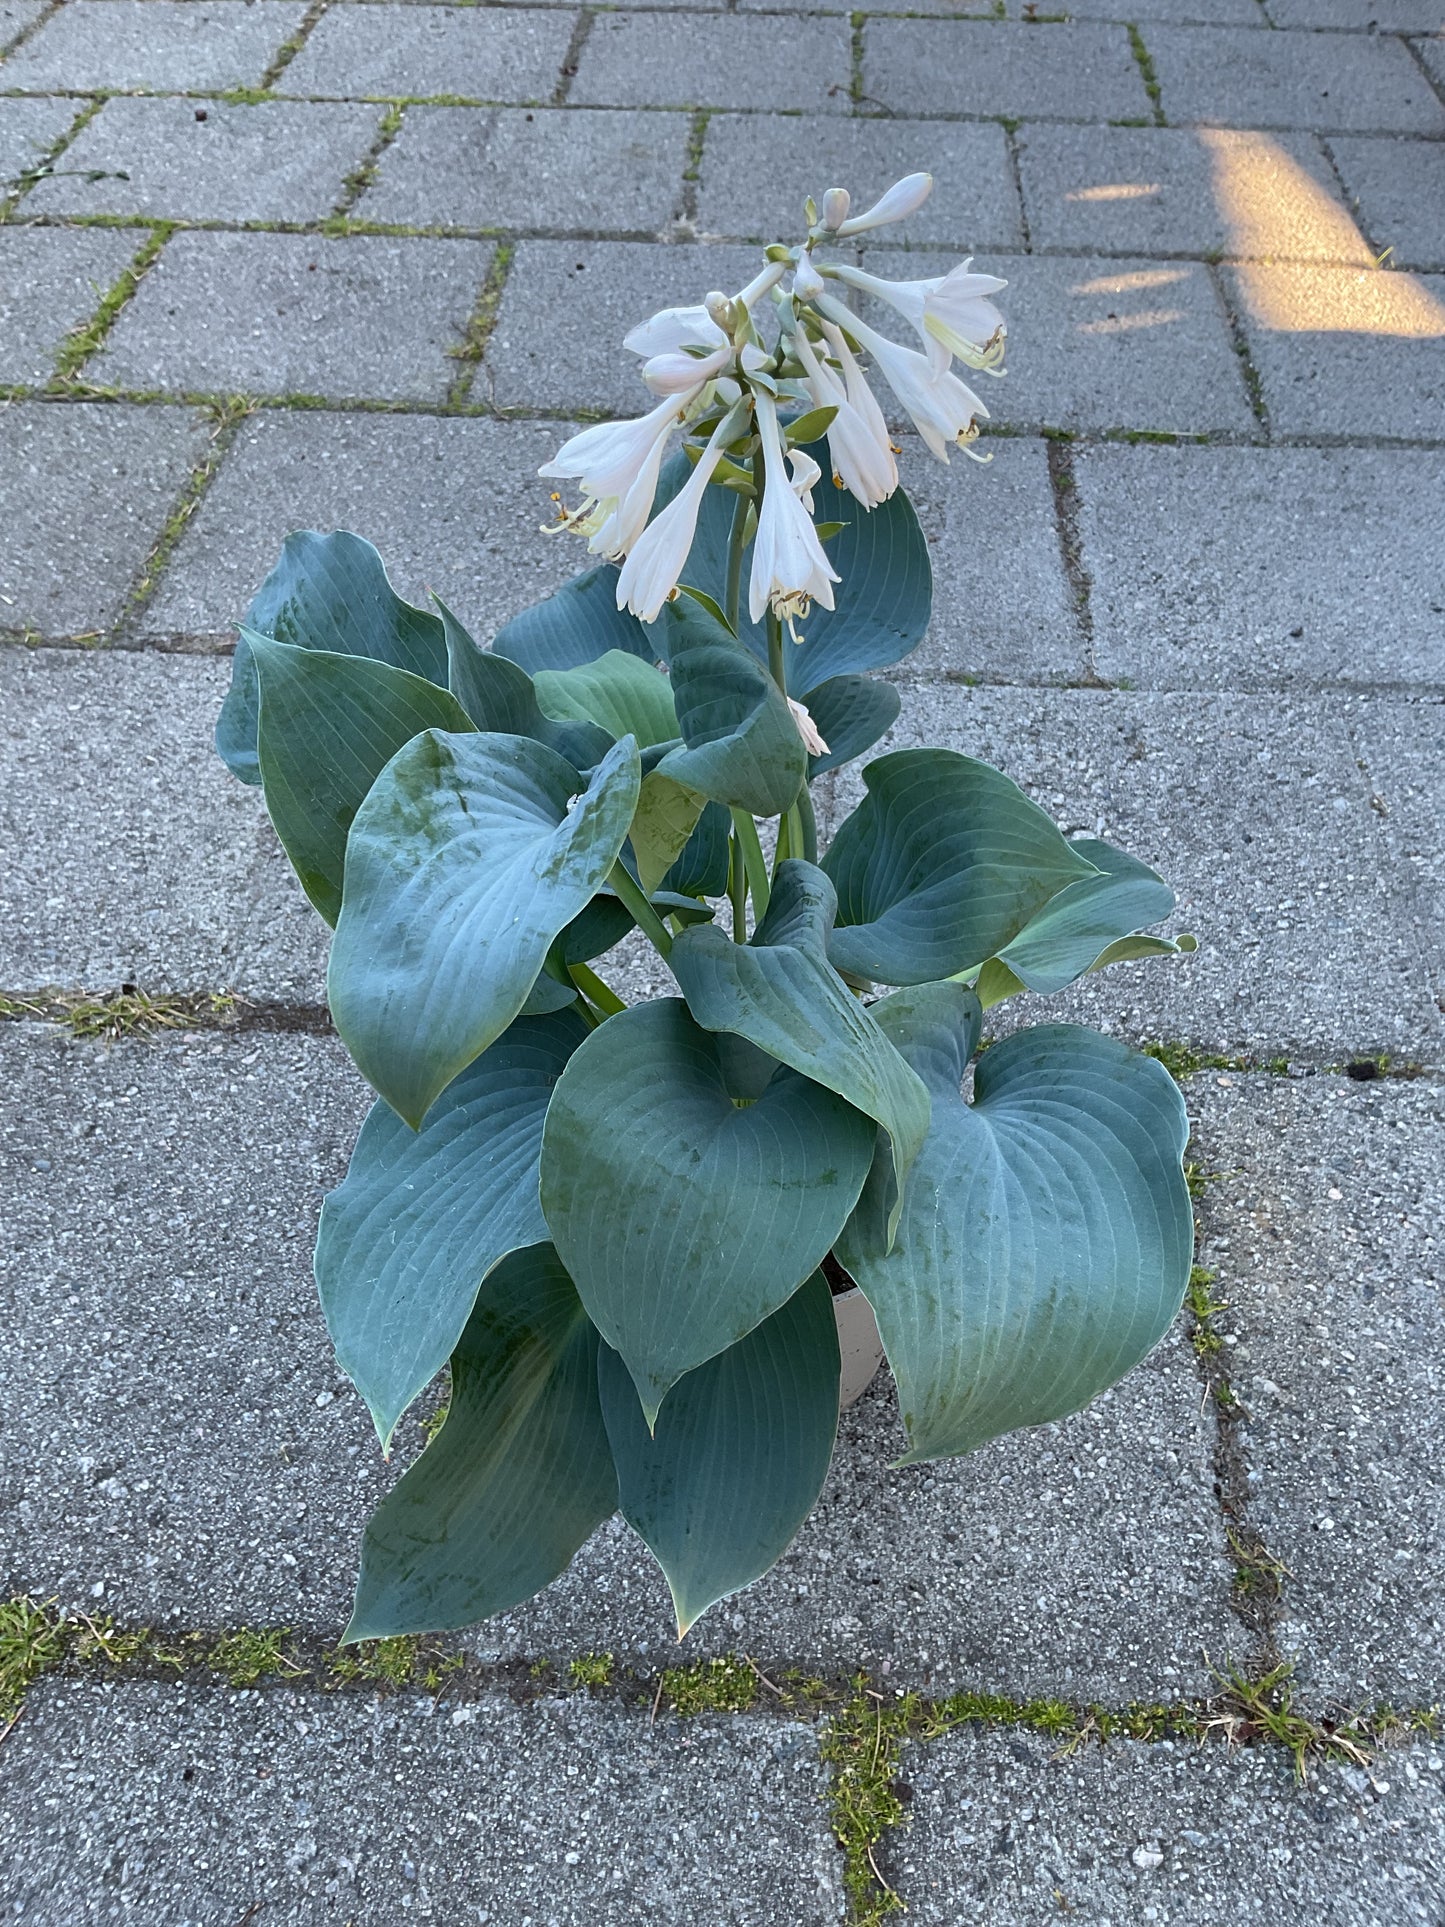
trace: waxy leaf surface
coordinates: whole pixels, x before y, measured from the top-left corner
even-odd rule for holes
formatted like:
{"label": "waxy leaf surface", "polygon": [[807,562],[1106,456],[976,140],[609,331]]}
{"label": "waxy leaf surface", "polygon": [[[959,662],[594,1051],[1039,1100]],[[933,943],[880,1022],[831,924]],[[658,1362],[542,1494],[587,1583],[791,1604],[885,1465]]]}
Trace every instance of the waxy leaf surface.
{"label": "waxy leaf surface", "polygon": [[988,765],[947,750],[919,749],[892,753],[864,767],[865,798],[840,827],[822,862],[838,894],[837,925],[828,945],[836,967],[866,979],[892,984],[919,984],[974,969],[1009,943],[1059,891],[1097,872],[1007,776]]}
{"label": "waxy leaf surface", "polygon": [[808,1516],[825,1480],[837,1431],[840,1357],[831,1293],[821,1273],[816,1271],[783,1306],[737,1343],[682,1378],[671,1390],[650,1436],[631,1377],[617,1353],[601,1346],[598,1365],[602,1407],[617,1473],[620,1509],[660,1564],[672,1593],[680,1638],[710,1605],[750,1584],[774,1564]]}
{"label": "waxy leaf surface", "polygon": [[832,1092],[783,1067],[752,1104],[739,1109],[727,1084],[720,1040],[697,1025],[680,999],[663,999],[611,1016],[575,1053],[556,1088],[544,1127],[541,1188],[548,1229],[594,1322],[633,1375],[649,1424],[676,1380],[736,1342],[782,1305],[822,1261],[856,1202],[872,1158],[876,1135],[872,1121]]}
{"label": "waxy leaf surface", "polygon": [[558,754],[525,737],[427,731],[393,757],[356,815],[348,843],[343,905],[332,948],[328,982],[333,1021],[364,1076],[406,1121],[416,1127],[444,1087],[506,1029],[525,1003],[555,938],[586,905],[611,871],[631,822],[640,783],[639,753],[630,737],[613,748],[580,795],[578,774]]}
{"label": "waxy leaf surface", "polygon": [[852,675],[835,678],[816,687],[807,695],[806,706],[821,738],[828,744],[828,753],[809,757],[809,781],[865,753],[885,734],[900,713],[901,699],[896,686],[873,678]]}
{"label": "waxy leaf surface", "polygon": [[510,1253],[486,1278],[452,1359],[451,1408],[439,1434],[374,1512],[365,1533],[355,1607],[346,1640],[453,1629],[502,1612],[528,1598],[558,1575],[591,1532],[617,1508],[617,1486],[597,1389],[597,1337],[556,1254],[545,1244]]}
{"label": "waxy leaf surface", "polygon": [[661,626],[665,630],[674,706],[684,744],[664,755],[657,769],[715,801],[766,818],[791,807],[805,779],[807,758],[798,729],[784,697],[749,649],[693,598],[681,597],[664,609]]}
{"label": "waxy leaf surface", "polygon": [[912,1170],[894,1248],[884,1257],[846,1231],[837,1252],[872,1304],[898,1388],[911,1462],[965,1453],[1003,1432],[1056,1419],[1081,1408],[1145,1357],[1179,1313],[1192,1257],[1193,1213],[1181,1162],[1189,1127],[1179,1089],[1160,1064],[1105,1036],[1071,1025],[1021,1030],[993,1046],[977,1061],[971,1104],[959,1092],[981,1019],[977,999],[960,985],[936,984],[900,993],[873,1007],[879,1023],[928,1085],[933,1100],[930,1133]]}
{"label": "waxy leaf surface", "polygon": [[592,722],[559,721],[541,711],[531,677],[517,663],[480,649],[465,628],[440,599],[432,595],[444,627],[448,658],[448,680],[450,689],[478,730],[531,737],[553,749],[581,771],[600,761],[615,738]]}
{"label": "waxy leaf surface", "polygon": [[513,660],[531,675],[547,670],[566,670],[591,661],[612,650],[622,650],[654,663],[658,654],[647,628],[629,613],[618,609],[616,602],[618,568],[608,563],[589,568],[567,582],[552,595],[518,614],[499,631],[492,643],[493,653]]}
{"label": "waxy leaf surface", "polygon": [[[1024,987],[1039,993],[1056,992],[1093,968],[1111,948],[1167,916],[1174,907],[1174,892],[1154,871],[1124,852],[1098,839],[1080,838],[1070,845],[1078,854],[1096,866],[1099,874],[1073,883],[1051,898],[1014,939],[997,953],[997,959]],[[1172,952],[1176,946],[1162,939],[1151,939],[1148,951]]]}
{"label": "waxy leaf surface", "polygon": [[537,1187],[542,1125],[552,1090],[570,1054],[589,1032],[581,1016],[564,1011],[552,1016],[520,1017],[440,1094],[418,1131],[412,1131],[385,1102],[375,1103],[361,1130],[346,1177],[323,1203],[314,1265],[321,1298],[336,1354],[367,1402],[384,1448],[402,1412],[442,1366],[461,1338],[483,1278],[506,1253],[547,1240]]}
{"label": "waxy leaf surface", "polygon": [[535,677],[536,698],[547,715],[556,719],[590,722],[601,727],[613,741],[631,733],[642,749],[678,739],[679,731],[668,677],[661,667],[625,651],[611,649],[593,661],[565,670],[541,670]]}

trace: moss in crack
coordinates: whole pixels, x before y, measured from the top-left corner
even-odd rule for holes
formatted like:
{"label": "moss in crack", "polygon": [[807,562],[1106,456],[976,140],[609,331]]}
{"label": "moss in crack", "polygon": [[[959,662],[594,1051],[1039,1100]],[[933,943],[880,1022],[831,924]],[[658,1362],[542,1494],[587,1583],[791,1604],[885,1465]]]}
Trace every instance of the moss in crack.
{"label": "moss in crack", "polygon": [[447,352],[460,366],[448,389],[447,402],[453,406],[460,406],[468,400],[474,379],[495,323],[514,253],[511,244],[499,244],[460,345]]}
{"label": "moss in crack", "polygon": [[659,1703],[665,1702],[672,1711],[685,1718],[711,1712],[744,1712],[754,1704],[758,1693],[759,1678],[748,1663],[734,1655],[727,1655],[689,1667],[668,1668],[662,1673],[658,1688]]}
{"label": "moss in crack", "polygon": [[309,1670],[301,1665],[285,1645],[292,1636],[291,1628],[243,1629],[222,1634],[205,1653],[206,1662],[234,1688],[248,1687],[270,1677],[304,1678]]}
{"label": "moss in crack", "polygon": [[243,420],[254,411],[254,404],[239,396],[208,405],[212,428],[204,454],[189,475],[129,595],[132,611],[142,608],[151,597],[187,525],[202,500]]}
{"label": "moss in crack", "polygon": [[85,363],[100,347],[121,310],[133,296],[141,280],[157,258],[173,230],[173,224],[163,222],[154,226],[132,260],[108,290],[92,315],[65,337],[57,354],[53,378],[46,386],[51,393],[66,393]]}
{"label": "moss in crack", "polygon": [[44,1018],[61,1024],[79,1039],[113,1042],[125,1037],[151,1035],[163,1031],[230,1027],[238,1018],[245,1001],[229,992],[151,996],[132,984],[110,993],[92,994],[59,992],[25,1000],[0,997],[0,1019],[12,1017]]}
{"label": "moss in crack", "polygon": [[330,235],[351,233],[363,229],[363,224],[349,220],[350,212],[365,191],[375,180],[382,155],[393,142],[403,123],[405,107],[393,102],[386,108],[371,146],[361,163],[344,177],[342,189],[331,216],[321,224],[321,232]]}
{"label": "moss in crack", "polygon": [[1228,1308],[1228,1301],[1214,1298],[1211,1289],[1216,1273],[1196,1264],[1191,1268],[1185,1300],[1191,1319],[1190,1341],[1197,1356],[1203,1360],[1216,1356],[1223,1348],[1224,1340],[1213,1322],[1217,1315]]}
{"label": "moss in crack", "polygon": [[1155,65],[1137,25],[1130,22],[1127,28],[1130,48],[1141,75],[1144,87],[1151,103],[1155,125],[1166,125],[1166,120],[1162,105],[1162,98]]}
{"label": "moss in crack", "polygon": [[608,1688],[612,1682],[615,1663],[613,1654],[591,1654],[577,1656],[569,1662],[568,1673],[574,1687],[597,1690]]}
{"label": "moss in crack", "polygon": [[447,1651],[414,1635],[399,1635],[360,1642],[352,1646],[337,1649],[326,1656],[325,1669],[332,1678],[344,1684],[372,1684],[397,1690],[419,1686],[435,1693],[465,1667],[465,1655]]}
{"label": "moss in crack", "polygon": [[17,1595],[0,1603],[0,1727],[8,1727],[19,1715],[27,1689],[38,1678],[59,1664],[66,1654],[65,1628],[52,1602],[39,1602],[27,1595]]}
{"label": "moss in crack", "polygon": [[830,1769],[829,1798],[832,1829],[844,1856],[844,1887],[856,1927],[876,1927],[890,1915],[904,1910],[904,1903],[882,1874],[875,1851],[887,1833],[899,1824],[906,1813],[898,1773],[902,1745],[910,1736],[924,1706],[917,1694],[904,1693],[890,1698],[872,1688],[864,1675],[855,1678],[853,1694],[826,1724],[820,1742],[820,1757]]}

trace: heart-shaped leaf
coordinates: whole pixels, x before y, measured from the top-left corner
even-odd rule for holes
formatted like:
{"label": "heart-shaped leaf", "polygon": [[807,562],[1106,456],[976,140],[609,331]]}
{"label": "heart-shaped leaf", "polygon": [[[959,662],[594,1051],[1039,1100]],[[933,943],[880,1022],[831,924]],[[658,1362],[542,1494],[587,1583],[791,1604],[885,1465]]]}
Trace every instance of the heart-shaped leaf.
{"label": "heart-shaped leaf", "polygon": [[[447,683],[446,645],[438,618],[403,601],[393,592],[378,552],[359,536],[343,531],[328,535],[301,530],[286,537],[281,558],[252,602],[244,620],[245,629],[298,647],[379,660],[444,687]],[[258,684],[250,646],[243,634],[234,656],[231,683],[216,725],[216,749],[234,775],[254,786],[262,781],[257,755]]]}
{"label": "heart-shaped leaf", "polygon": [[243,629],[242,640],[250,649],[261,692],[258,752],[268,814],[308,897],[332,927],[340,914],[347,835],[355,813],[389,759],[424,728],[464,732],[472,728],[466,714],[446,689],[375,659],[300,648]]}
{"label": "heart-shaped leaf", "polygon": [[335,1025],[366,1079],[414,1128],[446,1085],[504,1031],[521,1009],[556,937],[591,899],[615,863],[635,808],[641,774],[636,744],[627,737],[609,752],[580,796],[581,780],[563,758],[530,738],[493,734],[460,735],[429,731],[415,738],[388,763],[353,821],[347,851],[343,904],[331,953],[328,988]]}
{"label": "heart-shaped leaf", "polygon": [[620,1509],[654,1554],[669,1583],[681,1638],[709,1606],[755,1581],[775,1563],[811,1511],[826,1476],[837,1431],[840,1355],[831,1295],[822,1273],[814,1273],[780,1309],[733,1346],[688,1374],[673,1387],[650,1435],[627,1367],[611,1348],[600,1347],[598,1365],[602,1407],[617,1473]]}
{"label": "heart-shaped leaf", "polygon": [[729,810],[720,804],[708,802],[687,844],[663,882],[663,889],[692,897],[722,896],[726,890],[729,880],[731,820]]}
{"label": "heart-shaped leaf", "polygon": [[866,676],[842,676],[823,683],[808,693],[806,705],[816,729],[829,748],[825,755],[809,757],[809,781],[865,753],[886,733],[899,714],[902,699],[894,685]]}
{"label": "heart-shaped leaf", "polygon": [[[834,484],[826,471],[812,489],[816,522],[843,524],[828,546],[829,559],[843,580],[836,586],[833,612],[815,605],[801,627],[805,641],[789,646],[785,659],[789,694],[805,699],[818,685],[840,676],[888,666],[904,658],[922,639],[931,611],[932,581],[927,545],[910,502],[901,488],[871,512]],[[733,498],[728,490],[706,489],[695,540],[682,576],[724,605]],[[665,465],[658,493],[659,509],[687,479],[690,469],[685,457],[675,456]],[[745,597],[738,632],[760,662],[767,662],[766,629],[749,621]]]}
{"label": "heart-shaped leaf", "polygon": [[1147,1356],[1176,1316],[1189,1278],[1193,1232],[1191,1204],[1181,1162],[1189,1127],[1179,1090],[1162,1065],[1106,1037],[1072,1025],[1019,1031],[991,1048],[977,1061],[971,1105],[959,1087],[979,1032],[978,1000],[960,985],[937,984],[899,993],[873,1007],[879,1024],[930,1087],[931,1132],[912,1170],[894,1249],[881,1257],[847,1230],[837,1253],[872,1303],[895,1379],[910,1446],[906,1463],[964,1453],[1008,1430],[1061,1417],[1081,1407]]}
{"label": "heart-shaped leaf", "polygon": [[894,1170],[893,1189],[880,1235],[885,1245],[892,1235],[908,1170],[928,1131],[930,1110],[927,1090],[828,961],[826,947],[837,901],[831,884],[820,868],[789,858],[778,865],[767,913],[747,944],[739,944],[711,925],[684,931],[674,943],[669,962],[694,1018],[707,1030],[738,1034],[795,1070],[830,1089],[878,1123],[886,1135]]}
{"label": "heart-shaped leaf", "polygon": [[838,831],[821,864],[838,890],[838,924],[828,945],[835,966],[861,978],[892,984],[921,984],[973,970],[1008,944],[1060,890],[1097,872],[1045,815],[1002,773],[969,757],[937,748],[892,753],[865,766],[866,796]]}
{"label": "heart-shaped leaf", "polygon": [[665,607],[662,620],[665,629],[673,700],[684,745],[666,754],[657,768],[715,801],[765,817],[779,814],[792,806],[805,779],[807,755],[787,702],[750,650],[693,598],[683,596]]}
{"label": "heart-shaped leaf", "polygon": [[649,894],[660,888],[690,841],[707,801],[697,792],[655,769],[642,778],[637,808],[629,834],[639,881]]}
{"label": "heart-shaped leaf", "polygon": [[616,599],[618,569],[610,564],[600,564],[580,573],[550,596],[520,613],[503,627],[492,642],[493,653],[511,659],[532,675],[544,670],[566,670],[591,661],[612,650],[623,650],[651,663],[659,656],[646,627],[629,613],[618,609]]}
{"label": "heart-shaped leaf", "polygon": [[[1099,871],[1059,891],[998,954],[998,959],[1027,989],[1046,994],[1063,988],[1091,969],[1108,949],[1168,915],[1175,905],[1174,892],[1152,869],[1120,850],[1098,839],[1076,839],[1071,847]],[[1173,951],[1176,946],[1160,938],[1150,940],[1162,950]]]}
{"label": "heart-shaped leaf", "polygon": [[458,1628],[509,1609],[555,1579],[590,1533],[617,1508],[617,1485],[597,1390],[597,1337],[556,1254],[545,1243],[507,1255],[486,1278],[452,1359],[451,1405],[441,1432],[373,1513],[365,1532],[356,1601],[345,1641]]}
{"label": "heart-shaped leaf", "polygon": [[590,768],[603,758],[615,738],[595,723],[555,720],[540,709],[531,677],[514,662],[482,650],[439,597],[432,596],[442,620],[448,651],[448,685],[475,726],[481,731],[529,736],[555,750],[580,771]]}
{"label": "heart-shaped leaf", "polygon": [[536,697],[546,715],[558,720],[589,721],[603,728],[613,740],[632,733],[642,749],[678,739],[679,729],[668,678],[662,668],[625,651],[611,649],[593,661],[565,670],[540,670],[535,677]]}
{"label": "heart-shaped leaf", "polygon": [[682,1000],[663,999],[613,1015],[575,1053],[555,1090],[544,1129],[541,1188],[547,1226],[595,1324],[629,1367],[650,1425],[669,1388],[685,1374],[736,1342],[784,1303],[825,1257],[858,1197],[877,1136],[872,1122],[831,1092],[783,1067],[752,1105],[739,1109],[727,1084],[719,1040],[695,1024]]}
{"label": "heart-shaped leaf", "polygon": [[362,1128],[345,1179],[323,1203],[315,1257],[316,1279],[337,1357],[367,1402],[385,1449],[398,1419],[458,1345],[483,1278],[505,1254],[548,1238],[537,1189],[542,1123],[556,1080],[589,1028],[580,1015],[565,1010],[558,1015],[517,1019],[497,1041],[452,1081],[415,1133],[384,1103],[375,1104]]}

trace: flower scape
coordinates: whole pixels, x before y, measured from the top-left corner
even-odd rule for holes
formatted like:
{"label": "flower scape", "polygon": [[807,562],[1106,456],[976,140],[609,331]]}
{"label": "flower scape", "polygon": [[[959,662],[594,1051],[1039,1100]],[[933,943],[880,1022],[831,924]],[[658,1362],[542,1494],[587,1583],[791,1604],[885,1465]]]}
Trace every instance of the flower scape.
{"label": "flower scape", "polygon": [[[449,607],[402,601],[371,546],[350,532],[293,534],[244,621],[216,744],[235,776],[257,785],[305,893],[333,932],[327,990],[336,1030],[378,1097],[320,1221],[315,1272],[331,1338],[389,1451],[399,1420],[448,1366],[447,1417],[379,1505],[365,1531],[350,1639],[455,1628],[510,1609],[558,1577],[600,1524],[619,1511],[662,1568],[681,1636],[709,1606],[760,1578],[784,1552],[823,1489],[837,1435],[841,1363],[833,1288],[855,1286],[871,1307],[892,1374],[908,1463],[961,1455],[1004,1433],[1075,1412],[1142,1360],[1179,1312],[1193,1258],[1184,1105],[1162,1064],[1076,1023],[1012,1024],[981,1053],[985,1013],[1014,997],[1050,995],[1109,965],[1193,949],[1193,939],[1152,934],[1175,900],[1152,869],[1099,837],[1068,837],[999,770],[950,748],[899,747],[848,772],[900,719],[899,685],[882,677],[922,641],[932,605],[928,550],[901,482],[890,422],[908,421],[934,457],[981,456],[982,383],[1004,371],[1003,282],[964,263],[937,277],[890,281],[851,264],[853,238],[908,217],[933,187],[919,172],[858,215],[840,187],[805,202],[805,238],[769,246],[747,286],[654,314],[624,338],[654,405],[634,419],[584,427],[540,471],[557,488],[554,530],[584,539],[592,564],[479,646]],[[821,850],[811,786],[831,771],[851,807]],[[670,994],[626,1003],[639,941],[671,975]]]}

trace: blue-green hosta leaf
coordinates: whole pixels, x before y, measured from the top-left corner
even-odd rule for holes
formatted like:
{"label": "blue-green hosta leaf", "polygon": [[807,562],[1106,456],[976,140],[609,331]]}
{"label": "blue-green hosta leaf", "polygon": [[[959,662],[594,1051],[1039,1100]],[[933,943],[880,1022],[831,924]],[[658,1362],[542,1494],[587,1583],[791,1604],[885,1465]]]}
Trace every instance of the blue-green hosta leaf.
{"label": "blue-green hosta leaf", "polygon": [[566,1010],[557,1015],[519,1019],[448,1086],[415,1133],[379,1100],[363,1124],[345,1179],[323,1202],[314,1267],[326,1320],[339,1360],[367,1402],[384,1449],[401,1414],[445,1362],[459,1341],[483,1278],[508,1252],[547,1241],[537,1185],[543,1120],[553,1087],[588,1027],[580,1015]]}
{"label": "blue-green hosta leaf", "polygon": [[598,1365],[601,1402],[618,1478],[620,1510],[652,1552],[667,1577],[681,1638],[709,1606],[750,1584],[773,1565],[802,1525],[822,1488],[832,1453],[838,1419],[840,1354],[830,1291],[821,1273],[815,1272],[784,1305],[740,1341],[675,1384],[650,1436],[627,1367],[610,1347],[600,1347]]}
{"label": "blue-green hosta leaf", "polygon": [[345,1641],[458,1628],[506,1610],[533,1595],[561,1572],[590,1533],[617,1508],[617,1485],[597,1390],[597,1337],[554,1250],[544,1244],[512,1252],[484,1281],[452,1359],[451,1404],[440,1433],[374,1512],[365,1532],[355,1607]]}
{"label": "blue-green hosta leaf", "polygon": [[665,606],[661,623],[666,636],[673,700],[684,744],[663,757],[658,769],[719,803],[765,817],[779,814],[793,804],[806,777],[806,752],[787,702],[749,649],[693,598],[683,597]]}
{"label": "blue-green hosta leaf", "polygon": [[841,826],[821,864],[838,890],[838,924],[828,944],[835,966],[860,977],[890,984],[922,984],[974,969],[1009,943],[1060,890],[1097,872],[1013,782],[987,764],[941,748],[893,752],[864,767],[867,795]]}
{"label": "blue-green hosta leaf", "polygon": [[549,1231],[595,1324],[632,1372],[649,1424],[675,1381],[740,1339],[783,1304],[821,1262],[857,1201],[877,1137],[872,1122],[831,1092],[786,1068],[778,1070],[757,1101],[740,1110],[724,1077],[720,1041],[695,1023],[681,999],[663,999],[613,1015],[576,1051],[555,1091],[544,1128],[540,1191]]}
{"label": "blue-green hosta leaf", "polygon": [[453,696],[433,683],[375,659],[295,647],[243,629],[242,640],[250,650],[260,686],[259,762],[268,813],[307,895],[329,925],[334,926],[340,913],[347,837],[354,815],[382,769],[396,752],[425,728],[469,732],[471,723]]}
{"label": "blue-green hosta leaf", "polygon": [[[1096,867],[1098,875],[1086,877],[1055,894],[996,957],[1027,989],[1046,994],[1061,989],[1091,969],[1114,946],[1167,916],[1174,907],[1174,892],[1152,869],[1115,847],[1095,838],[1076,839],[1070,847]],[[1177,946],[1160,938],[1150,941],[1161,951],[1172,952]]]}
{"label": "blue-green hosta leaf", "polygon": [[492,643],[493,653],[515,661],[532,676],[543,670],[566,670],[591,661],[612,650],[623,650],[651,663],[659,656],[646,627],[616,605],[617,567],[600,563],[571,579],[552,595],[520,613],[502,628]]}
{"label": "blue-green hosta leaf", "polygon": [[[393,592],[378,552],[359,536],[343,531],[328,535],[299,530],[286,538],[281,558],[254,599],[243,621],[246,629],[298,647],[377,659],[444,687],[447,683],[447,658],[442,626],[438,618],[403,601]],[[243,635],[233,658],[232,680],[216,725],[216,749],[235,776],[255,786],[261,782],[256,740],[259,694],[251,648]]]}
{"label": "blue-green hosta leaf", "polygon": [[482,731],[529,736],[555,750],[581,771],[600,762],[614,739],[606,730],[589,722],[560,722],[542,713],[531,678],[518,664],[480,649],[463,625],[437,596],[432,595],[445,629],[449,686],[474,725]]}
{"label": "blue-green hosta leaf", "polygon": [[898,993],[873,1007],[880,1025],[928,1084],[932,1099],[931,1133],[914,1165],[893,1251],[879,1258],[847,1230],[837,1252],[872,1304],[896,1380],[913,1462],[964,1453],[1006,1431],[1059,1418],[1080,1408],[1147,1356],[1177,1314],[1189,1278],[1193,1232],[1191,1204],[1181,1162],[1189,1128],[1180,1091],[1161,1065],[1114,1040],[1075,1026],[1046,1026],[1013,1034],[977,1060],[972,1104],[958,1089],[979,1032],[979,1003],[962,985],[936,984]]}
{"label": "blue-green hosta leaf", "polygon": [[731,820],[729,812],[722,804],[708,802],[682,854],[664,879],[663,889],[694,897],[722,896],[727,888],[729,875]]}
{"label": "blue-green hosta leaf", "polygon": [[328,992],[335,1026],[367,1080],[414,1128],[446,1085],[505,1030],[523,1006],[555,938],[592,898],[618,856],[635,808],[641,772],[636,745],[627,737],[599,764],[584,792],[574,769],[554,752],[526,737],[429,731],[415,738],[389,762],[354,819],[348,844],[342,909],[329,961]]}
{"label": "blue-green hosta leaf", "polygon": [[777,866],[768,911],[748,943],[740,945],[712,925],[684,931],[674,943],[669,964],[694,1017],[706,1030],[741,1036],[795,1070],[830,1089],[877,1122],[887,1136],[895,1183],[880,1236],[885,1245],[892,1233],[908,1171],[927,1134],[930,1110],[927,1090],[828,961],[826,945],[836,905],[833,887],[819,867],[789,858]]}
{"label": "blue-green hosta leaf", "polygon": [[[840,676],[888,666],[908,655],[923,638],[931,610],[932,580],[927,546],[911,504],[901,488],[871,513],[834,484],[826,471],[812,491],[816,521],[844,524],[827,546],[828,558],[843,580],[834,586],[835,610],[815,606],[799,626],[805,641],[789,645],[785,660],[789,693],[804,700],[818,685]],[[707,489],[696,535],[683,577],[725,605],[727,558],[734,498],[729,490]],[[761,662],[768,661],[765,629],[749,621],[745,593],[740,614],[740,636]],[[660,507],[686,479],[690,469],[684,456],[675,456],[664,468],[658,499]]]}
{"label": "blue-green hosta leaf", "polygon": [[649,894],[659,889],[688,845],[707,803],[701,794],[656,769],[642,777],[637,809],[628,835],[640,883]]}
{"label": "blue-green hosta leaf", "polygon": [[810,691],[805,704],[819,733],[828,746],[827,755],[809,757],[809,781],[865,753],[885,734],[900,713],[901,699],[895,686],[870,677],[853,675],[834,678]]}
{"label": "blue-green hosta leaf", "polygon": [[611,649],[593,661],[565,670],[538,670],[535,679],[536,697],[544,713],[557,720],[590,721],[604,729],[612,740],[632,733],[642,749],[678,739],[679,731],[668,677],[662,668],[626,651]]}

